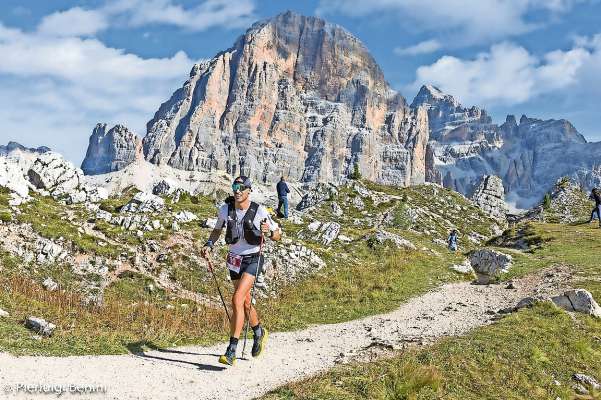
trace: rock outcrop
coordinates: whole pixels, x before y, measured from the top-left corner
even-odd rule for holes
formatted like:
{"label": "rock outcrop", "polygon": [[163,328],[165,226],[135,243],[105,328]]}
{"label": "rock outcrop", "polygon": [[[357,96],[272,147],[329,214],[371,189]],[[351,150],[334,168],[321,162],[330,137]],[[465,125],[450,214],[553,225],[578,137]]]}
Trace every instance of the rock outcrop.
{"label": "rock outcrop", "polygon": [[589,199],[589,194],[583,191],[580,186],[568,177],[563,177],[558,179],[551,191],[547,193],[541,202],[526,213],[518,216],[517,220],[534,220],[542,222],[561,223],[572,223],[587,220],[594,205],[593,201]]}
{"label": "rock outcrop", "polygon": [[89,144],[86,155],[82,163],[81,168],[86,175],[94,175],[117,171],[122,169],[137,159],[143,159],[141,139],[126,127],[122,125],[116,125],[107,132],[107,124],[99,124],[95,127],[89,140]]}
{"label": "rock outcrop", "polygon": [[422,108],[411,109],[401,95],[393,91],[387,83],[380,68],[363,44],[344,29],[315,17],[306,17],[288,11],[271,19],[254,24],[231,48],[218,54],[211,60],[195,65],[188,81],[163,104],[148,124],[143,143],[145,158],[153,163],[188,170],[223,170],[233,175],[245,174],[261,182],[275,182],[282,173],[292,181],[306,181],[335,182],[347,177],[356,162],[363,177],[374,181],[405,186],[425,182],[426,149],[429,135],[427,112]]}
{"label": "rock outcrop", "polygon": [[502,181],[499,177],[492,175],[494,176],[483,176],[479,184],[471,198],[486,214],[498,219],[504,219],[508,211],[504,196],[504,190]]}
{"label": "rock outcrop", "polygon": [[488,284],[497,280],[501,274],[508,271],[512,264],[512,256],[490,249],[481,249],[474,252],[470,255],[470,263],[477,276],[477,284]]}
{"label": "rock outcrop", "polygon": [[432,153],[427,159],[431,172],[433,163],[435,172],[427,174],[427,179],[458,191],[466,195],[472,193],[484,175],[495,175],[501,177],[508,202],[519,208],[529,208],[536,204],[561,176],[571,176],[589,190],[601,181],[601,142],[588,143],[568,120],[541,120],[522,116],[518,122],[513,115],[508,115],[503,125],[493,124],[486,111],[477,107],[465,108],[452,96],[444,93],[434,86],[426,85],[421,88],[411,105],[415,110],[419,107],[427,108],[431,140],[428,146]]}
{"label": "rock outcrop", "polygon": [[568,311],[572,311],[584,313],[593,316],[597,318],[601,318],[601,308],[594,299],[591,293],[584,289],[574,289],[566,291],[563,295],[556,296],[552,298],[553,302],[560,307]]}
{"label": "rock outcrop", "polygon": [[27,172],[30,182],[38,189],[44,190],[56,197],[65,195],[77,189],[82,182],[82,171],[74,167],[73,164],[63,158],[61,154],[50,152],[39,155]]}

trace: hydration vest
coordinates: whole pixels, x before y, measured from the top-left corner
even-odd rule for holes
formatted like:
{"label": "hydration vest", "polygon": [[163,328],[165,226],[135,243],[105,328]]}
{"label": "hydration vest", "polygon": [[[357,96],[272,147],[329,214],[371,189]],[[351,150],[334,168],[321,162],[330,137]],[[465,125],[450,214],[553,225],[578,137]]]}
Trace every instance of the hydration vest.
{"label": "hydration vest", "polygon": [[[242,224],[243,230],[242,234],[247,243],[251,245],[260,245],[262,236],[261,231],[255,228],[254,221],[259,205],[259,203],[251,202],[250,206],[246,212],[242,220]],[[236,244],[240,239],[240,234],[235,205],[234,198],[231,196],[226,199],[226,203],[228,206],[228,219],[226,222],[226,229],[225,242],[228,244]]]}

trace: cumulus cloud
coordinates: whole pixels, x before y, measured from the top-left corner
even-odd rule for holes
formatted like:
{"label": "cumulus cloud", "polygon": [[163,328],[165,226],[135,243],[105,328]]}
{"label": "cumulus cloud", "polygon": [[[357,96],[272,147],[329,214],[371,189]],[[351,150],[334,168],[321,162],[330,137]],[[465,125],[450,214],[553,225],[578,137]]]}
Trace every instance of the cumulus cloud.
{"label": "cumulus cloud", "polygon": [[117,0],[109,4],[103,9],[108,13],[123,16],[130,26],[140,26],[150,24],[160,24],[173,25],[193,31],[201,31],[215,26],[234,27],[247,26],[254,18],[253,14],[255,6],[253,0],[207,0],[194,7],[186,8],[169,0]]}
{"label": "cumulus cloud", "polygon": [[143,58],[122,50],[108,47],[97,39],[42,35],[40,31],[26,32],[0,24],[0,54],[5,55],[0,66],[0,85],[2,92],[0,99],[0,118],[3,122],[0,141],[21,140],[30,145],[50,145],[64,152],[74,161],[79,162],[85,151],[89,134],[96,122],[123,123],[143,135],[146,122],[157,108],[185,79],[194,62],[181,50],[169,58]]}
{"label": "cumulus cloud", "polygon": [[536,29],[540,25],[527,19],[528,13],[535,11],[543,11],[551,13],[558,13],[567,11],[576,3],[583,0],[449,0],[442,1],[436,0],[372,0],[368,1],[344,0],[321,0],[317,13],[322,14],[341,13],[351,16],[359,17],[367,15],[396,13],[403,23],[410,26],[417,31],[433,32],[455,45],[468,45],[493,41],[520,34]]}
{"label": "cumulus cloud", "polygon": [[92,35],[99,31],[104,30],[108,25],[107,16],[103,13],[96,10],[86,10],[79,7],[75,7],[64,11],[56,12],[46,16],[42,20],[38,28],[39,33],[43,35],[58,36],[69,36]]}
{"label": "cumulus cloud", "polygon": [[58,11],[44,17],[38,27],[38,32],[43,35],[52,36],[90,36],[106,29],[111,25],[120,26],[138,27],[148,25],[169,25],[192,31],[201,31],[218,26],[229,28],[234,28],[248,25],[255,19],[254,12],[255,5],[253,0],[206,0],[193,7],[185,7],[170,0],[110,0],[95,9],[84,9],[80,7],[75,7],[62,11]]}
{"label": "cumulus cloud", "polygon": [[394,49],[394,53],[401,56],[405,56],[406,55],[411,56],[430,53],[434,52],[438,50],[442,47],[439,41],[435,39],[423,41],[415,45],[403,48],[398,47]]}
{"label": "cumulus cloud", "polygon": [[[421,85],[427,83],[436,85],[446,92],[454,95],[463,103],[469,105],[510,105],[522,103],[541,95],[563,91],[566,96],[576,96],[584,90],[592,90],[601,94],[601,85],[592,72],[601,68],[601,44],[589,47],[575,46],[568,50],[557,50],[546,53],[543,57],[537,57],[522,47],[508,42],[492,45],[488,52],[482,53],[471,59],[462,59],[451,56],[443,56],[432,64],[419,67],[416,72],[416,80],[405,89],[414,93]],[[594,37],[588,41],[594,43]]]}

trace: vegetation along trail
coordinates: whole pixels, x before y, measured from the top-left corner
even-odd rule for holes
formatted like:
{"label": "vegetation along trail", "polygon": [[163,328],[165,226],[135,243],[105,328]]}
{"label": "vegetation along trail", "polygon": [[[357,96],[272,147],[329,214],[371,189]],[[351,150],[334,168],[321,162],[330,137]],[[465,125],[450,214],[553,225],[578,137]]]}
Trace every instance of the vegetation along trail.
{"label": "vegetation along trail", "polygon": [[[184,347],[155,350],[130,355],[58,357],[18,357],[0,353],[2,369],[0,380],[2,387],[16,387],[26,377],[44,377],[44,382],[55,384],[98,385],[106,388],[106,394],[95,394],[93,398],[128,399],[140,399],[141,393],[152,394],[153,399],[198,398],[203,399],[252,399],[284,384],[305,378],[347,361],[391,354],[411,344],[424,345],[439,337],[462,334],[474,328],[494,321],[496,310],[513,306],[525,296],[536,294],[544,295],[556,293],[569,283],[570,272],[566,267],[556,266],[553,271],[543,270],[513,281],[513,288],[508,288],[506,283],[494,285],[474,285],[467,282],[447,284],[411,300],[393,312],[343,323],[314,326],[304,330],[271,334],[267,350],[258,359],[240,359],[235,367],[226,368],[217,362],[217,358],[224,346],[222,343],[208,347]],[[10,398],[26,398],[24,393],[2,393]]]}

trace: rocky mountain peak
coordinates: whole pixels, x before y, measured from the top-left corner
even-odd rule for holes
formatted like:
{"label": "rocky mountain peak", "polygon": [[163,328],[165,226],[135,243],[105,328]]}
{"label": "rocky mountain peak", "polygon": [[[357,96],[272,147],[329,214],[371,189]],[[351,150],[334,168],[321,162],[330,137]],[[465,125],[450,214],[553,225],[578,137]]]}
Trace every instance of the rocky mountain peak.
{"label": "rocky mountain peak", "polygon": [[411,104],[412,110],[421,107],[427,108],[429,124],[431,131],[431,138],[437,141],[446,142],[452,142],[470,140],[475,136],[479,135],[481,130],[477,128],[476,132],[468,130],[458,131],[454,129],[467,123],[488,124],[492,122],[486,111],[475,106],[469,108],[463,107],[459,101],[451,95],[445,93],[435,86],[427,84],[422,86]]}
{"label": "rocky mountain peak", "polygon": [[445,93],[437,87],[429,84],[425,84],[427,85],[422,85],[418,93],[411,104],[411,108],[416,108],[419,106],[430,106],[437,105],[441,103],[445,103],[451,107],[456,107],[460,106],[459,102],[451,95]]}
{"label": "rocky mountain peak", "polygon": [[143,159],[141,139],[134,133],[124,126],[119,124],[109,129],[106,123],[98,123],[94,129],[89,140],[89,144],[86,155],[82,163],[81,168],[86,175],[92,175],[106,173],[116,171],[122,169],[137,159]]}
{"label": "rocky mountain peak", "polygon": [[318,18],[287,12],[255,24],[229,49],[219,53],[212,59],[194,66],[189,80],[164,103],[147,126],[147,134],[143,141],[144,153],[147,160],[158,165],[166,164],[178,169],[193,170],[222,170],[234,175],[243,173],[263,182],[274,182],[284,173],[290,180],[313,181],[337,181],[346,177],[357,163],[364,177],[376,181],[405,185],[423,182],[425,174],[425,157],[428,138],[427,113],[408,108],[404,98],[389,87],[380,68],[364,45],[347,30]]}
{"label": "rocky mountain peak", "polygon": [[36,148],[28,148],[24,146],[17,142],[9,141],[7,145],[0,145],[0,155],[7,155],[14,151],[19,151],[31,153],[42,154],[51,151],[51,149],[45,146],[41,146]]}

